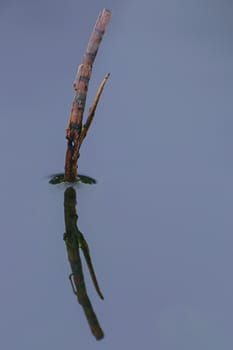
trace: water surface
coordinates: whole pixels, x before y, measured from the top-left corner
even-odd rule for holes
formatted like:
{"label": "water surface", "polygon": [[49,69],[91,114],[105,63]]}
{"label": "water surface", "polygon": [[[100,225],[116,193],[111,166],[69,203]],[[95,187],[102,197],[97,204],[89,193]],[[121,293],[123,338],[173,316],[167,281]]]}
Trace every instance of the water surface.
{"label": "water surface", "polygon": [[[232,45],[232,4],[225,2],[168,1],[124,2],[85,2],[82,6],[75,1],[70,0],[65,4],[53,1],[36,3],[24,1],[18,5],[13,2],[1,4],[0,38],[1,48],[1,106],[0,146],[2,165],[0,189],[1,193],[1,233],[0,256],[1,291],[0,342],[2,349],[62,349],[77,348],[128,349],[157,348],[161,350],[179,349],[232,349],[232,252],[232,175],[232,92],[233,88]],[[111,74],[97,110],[94,122],[81,150],[79,165],[80,172],[97,180],[95,185],[80,184],[75,186],[77,196],[78,226],[88,243],[93,263],[104,300],[98,298],[85,263],[83,267],[88,294],[105,335],[104,341],[97,342],[91,333],[82,309],[73,293],[68,276],[71,272],[63,236],[65,231],[64,212],[64,194],[67,184],[52,186],[47,175],[63,171],[66,145],[65,132],[73,96],[72,82],[97,14],[105,6],[112,9],[113,17],[97,56],[90,85],[88,107],[99,83],[107,72]]]}

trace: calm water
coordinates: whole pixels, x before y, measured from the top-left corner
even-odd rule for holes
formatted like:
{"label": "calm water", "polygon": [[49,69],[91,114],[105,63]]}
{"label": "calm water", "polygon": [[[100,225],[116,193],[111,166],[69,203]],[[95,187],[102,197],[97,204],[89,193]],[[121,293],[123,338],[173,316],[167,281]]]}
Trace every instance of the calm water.
{"label": "calm water", "polygon": [[[37,3],[22,1],[20,6],[12,2],[0,4],[1,65],[0,70],[1,118],[0,145],[2,165],[1,178],[1,221],[0,266],[1,284],[0,343],[2,349],[93,349],[99,347],[103,349],[231,349],[233,344],[232,333],[233,306],[232,255],[233,202],[232,123],[233,58],[232,39],[232,5],[225,2],[166,1],[126,2],[93,4],[90,0],[81,6],[76,1],[69,0],[66,5],[52,1]],[[95,290],[82,254],[83,270],[88,294],[105,335],[104,340],[97,342],[91,333],[83,311],[72,290],[69,278],[71,270],[63,237],[65,231],[64,210],[64,193],[68,186],[63,184],[54,186],[49,184],[49,174],[63,171],[66,146],[65,131],[73,95],[72,83],[97,14],[106,5],[113,10],[113,18],[97,56],[90,85],[88,108],[99,83],[107,72],[111,72],[91,129],[82,147],[79,165],[80,173],[97,179],[96,185],[76,184],[78,227],[88,243],[93,264],[104,300],[100,299]]]}

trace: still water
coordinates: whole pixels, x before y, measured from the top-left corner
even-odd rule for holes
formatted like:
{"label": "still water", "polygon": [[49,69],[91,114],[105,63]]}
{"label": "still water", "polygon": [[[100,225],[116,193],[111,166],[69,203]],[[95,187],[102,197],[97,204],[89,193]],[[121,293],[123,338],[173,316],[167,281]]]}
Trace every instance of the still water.
{"label": "still water", "polygon": [[[44,2],[23,7],[11,3],[2,5],[0,28],[1,56],[0,108],[1,116],[0,147],[2,168],[0,185],[1,199],[0,273],[1,277],[0,347],[5,350],[24,349],[130,349],[231,349],[233,344],[232,333],[233,310],[232,251],[233,206],[232,119],[233,63],[231,5],[216,2],[214,8],[209,0],[197,6],[197,2],[167,1],[146,1],[146,7],[137,1],[117,5],[107,2],[113,13],[112,20],[97,56],[90,85],[88,107],[91,103],[99,83],[107,72],[112,72],[98,107],[93,125],[82,147],[79,162],[80,173],[95,179],[97,184],[78,183],[72,187],[67,184],[50,185],[49,175],[63,171],[66,147],[65,132],[72,99],[72,82],[96,16],[107,3],[93,4],[89,1],[79,9],[76,2],[69,0],[65,8],[59,2],[48,4]],[[99,288],[86,263],[87,258],[86,241]],[[80,257],[86,286],[78,290],[76,278],[80,280]],[[101,337],[100,327],[106,336],[97,342],[90,327]],[[90,14],[82,17],[77,21],[78,12]],[[76,44],[73,33],[81,33]],[[78,298],[84,299],[84,308],[78,302]]]}

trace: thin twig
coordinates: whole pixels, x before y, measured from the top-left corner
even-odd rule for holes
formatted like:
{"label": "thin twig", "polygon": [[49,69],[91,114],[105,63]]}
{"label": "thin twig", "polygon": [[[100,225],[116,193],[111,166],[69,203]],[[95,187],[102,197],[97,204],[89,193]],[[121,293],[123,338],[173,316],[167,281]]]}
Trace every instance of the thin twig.
{"label": "thin twig", "polygon": [[90,109],[89,108],[89,113],[85,124],[82,128],[81,134],[78,141],[77,147],[74,152],[73,157],[74,160],[77,160],[79,156],[80,147],[81,147],[83,141],[86,136],[90,126],[94,118],[95,112],[99,101],[103,91],[105,85],[110,75],[110,73],[108,73],[104,78],[101,83],[99,87],[92,105]]}

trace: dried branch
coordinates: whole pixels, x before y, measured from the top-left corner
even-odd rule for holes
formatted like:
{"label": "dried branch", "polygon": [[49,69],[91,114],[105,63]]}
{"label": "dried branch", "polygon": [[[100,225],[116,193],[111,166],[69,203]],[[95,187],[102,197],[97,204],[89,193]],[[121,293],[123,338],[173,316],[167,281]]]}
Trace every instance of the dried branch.
{"label": "dried branch", "polygon": [[101,83],[99,87],[92,105],[90,109],[89,108],[89,113],[85,124],[82,128],[82,130],[78,141],[77,146],[73,154],[73,159],[77,161],[79,157],[79,154],[80,148],[84,139],[86,136],[89,128],[93,120],[97,106],[99,101],[105,85],[110,75],[110,73],[108,73],[104,78]]}
{"label": "dried branch", "polygon": [[100,14],[95,25],[90,37],[85,54],[84,53],[82,64],[78,68],[74,83],[75,96],[72,105],[69,121],[66,132],[66,137],[68,141],[67,148],[65,166],[65,181],[74,182],[77,177],[77,162],[79,155],[79,151],[81,144],[80,139],[82,132],[82,123],[90,77],[92,72],[92,67],[100,44],[108,24],[111,18],[111,12],[105,8]]}

